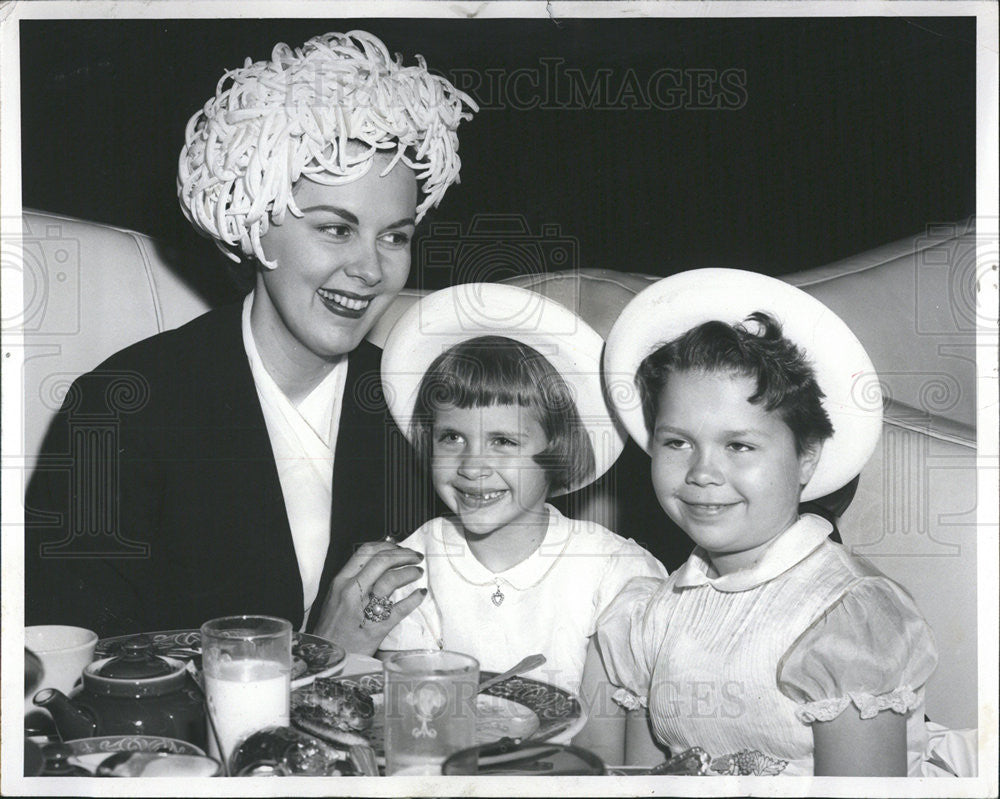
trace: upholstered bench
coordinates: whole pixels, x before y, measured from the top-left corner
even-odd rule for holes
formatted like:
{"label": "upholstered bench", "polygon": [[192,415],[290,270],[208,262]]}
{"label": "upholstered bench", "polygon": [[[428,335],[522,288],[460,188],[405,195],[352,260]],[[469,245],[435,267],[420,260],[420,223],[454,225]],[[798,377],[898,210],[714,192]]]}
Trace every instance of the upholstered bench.
{"label": "upholstered bench", "polygon": [[[871,355],[882,380],[887,402],[882,442],[862,475],[857,495],[839,523],[846,544],[911,591],[935,631],[941,655],[940,664],[926,691],[929,717],[951,727],[977,727],[977,636],[975,370],[974,233],[965,223],[935,227],[920,235],[830,265],[783,277],[826,303],[852,327]],[[182,324],[211,307],[203,291],[174,267],[176,260],[164,245],[139,233],[40,212],[24,213],[24,241],[4,240],[6,265],[24,264],[23,474],[30,474],[43,434],[70,381],[116,351],[140,339]],[[605,335],[626,301],[656,278],[605,269],[515,277],[508,281],[554,297],[579,313]],[[371,340],[381,345],[394,320],[421,294],[407,289],[370,333]]]}

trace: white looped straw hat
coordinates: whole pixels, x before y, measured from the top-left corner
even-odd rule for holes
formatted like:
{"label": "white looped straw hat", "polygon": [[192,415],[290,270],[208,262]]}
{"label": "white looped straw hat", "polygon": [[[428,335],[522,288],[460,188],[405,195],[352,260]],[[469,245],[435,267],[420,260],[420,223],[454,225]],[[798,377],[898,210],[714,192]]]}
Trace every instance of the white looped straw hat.
{"label": "white looped straw hat", "polygon": [[576,402],[578,412],[591,441],[595,462],[595,473],[587,480],[571,486],[569,491],[578,490],[604,474],[615,462],[624,447],[624,437],[604,397],[600,371],[603,338],[569,308],[533,291],[503,284],[471,283],[455,286],[429,294],[407,310],[394,325],[386,341],[382,361],[382,381],[387,404],[398,426],[412,440],[410,427],[419,386],[430,364],[447,349],[463,341],[487,335],[504,336],[530,346],[550,361],[566,383]]}
{"label": "white looped straw hat", "polygon": [[624,309],[609,333],[603,362],[608,395],[618,416],[636,442],[650,452],[650,443],[635,378],[640,363],[655,349],[708,320],[736,324],[757,310],[767,312],[782,324],[783,334],[805,352],[825,396],[823,403],[836,432],[824,444],[819,464],[802,494],[803,501],[818,498],[839,489],[859,473],[871,455],[880,436],[882,420],[882,392],[875,369],[865,349],[845,323],[821,302],[794,286],[774,278],[747,271],[715,268],[687,271],[660,280],[637,294]]}

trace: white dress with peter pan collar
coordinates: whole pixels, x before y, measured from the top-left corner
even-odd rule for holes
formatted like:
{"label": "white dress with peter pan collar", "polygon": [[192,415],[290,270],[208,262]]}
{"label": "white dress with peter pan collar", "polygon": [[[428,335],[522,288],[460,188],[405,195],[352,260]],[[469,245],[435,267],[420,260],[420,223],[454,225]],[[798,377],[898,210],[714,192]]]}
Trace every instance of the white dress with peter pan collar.
{"label": "white dress with peter pan collar", "polygon": [[556,508],[546,505],[550,520],[542,545],[526,559],[505,571],[494,574],[475,558],[455,522],[449,517],[437,517],[422,526],[399,545],[424,553],[424,575],[394,594],[395,601],[424,586],[430,590],[420,606],[393,629],[382,643],[382,650],[441,648],[469,654],[479,660],[481,670],[504,671],[528,654],[543,653],[548,662],[523,676],[554,684],[576,694],[580,686],[588,643],[600,614],[632,577],[664,578],[667,572],[660,562],[632,540],[625,539],[597,524],[565,518]]}
{"label": "white dress with peter pan collar", "polygon": [[598,642],[611,682],[623,687],[622,703],[648,704],[655,737],[676,753],[694,746],[702,747],[723,768],[739,752],[741,773],[813,775],[813,722],[831,720],[853,705],[864,719],[886,710],[906,716],[909,776],[930,776],[938,772],[928,766],[929,741],[923,713],[925,684],[937,664],[937,650],[928,625],[905,590],[868,563],[827,538],[832,526],[818,516],[806,515],[775,540],[755,567],[716,577],[707,556],[700,548],[667,580],[633,579],[598,621]]}

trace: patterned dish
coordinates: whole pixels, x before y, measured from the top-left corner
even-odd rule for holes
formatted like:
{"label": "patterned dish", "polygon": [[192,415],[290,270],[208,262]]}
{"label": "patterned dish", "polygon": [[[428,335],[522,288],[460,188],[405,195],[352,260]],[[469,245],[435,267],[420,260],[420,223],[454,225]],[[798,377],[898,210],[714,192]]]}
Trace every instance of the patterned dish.
{"label": "patterned dish", "polygon": [[[211,770],[214,763],[215,768],[214,773],[206,776],[216,776],[222,771],[218,762],[208,758],[202,749],[183,740],[160,736],[140,735],[111,735],[71,740],[64,743],[69,749],[69,759],[72,764],[81,766],[91,773],[95,772],[100,764],[116,753],[129,752],[155,753],[163,757],[183,755],[201,758],[200,765]],[[182,758],[178,758],[171,763],[186,763],[191,761]]]}
{"label": "patterned dish", "polygon": [[[297,632],[292,633],[292,689],[309,685],[315,678],[333,675],[341,666],[347,654],[343,648],[321,637]],[[197,656],[200,651],[200,630],[176,630],[142,633],[153,643],[153,649],[159,654],[184,660]],[[99,639],[94,655],[96,659],[114,656],[121,653],[123,643],[138,636],[136,634]]]}
{"label": "patterned dish", "polygon": [[[477,744],[496,742],[505,737],[520,739],[530,735],[533,740],[545,740],[557,735],[570,739],[585,722],[579,701],[570,693],[553,685],[521,677],[512,677],[489,688],[477,697]],[[375,705],[374,723],[362,733],[381,760],[384,755],[384,715],[382,711],[384,678],[381,672],[337,678],[338,682],[350,687],[359,687],[371,695]],[[309,692],[314,689],[308,686],[293,690],[291,700],[291,717],[294,725],[298,712],[310,703]],[[484,671],[479,675],[482,680],[496,676],[496,672]]]}
{"label": "patterned dish", "polygon": [[84,755],[97,754],[106,756],[118,752],[161,752],[204,756],[205,752],[193,744],[179,739],[160,736],[142,735],[109,735],[71,740],[64,743],[69,747],[73,756],[79,757]]}

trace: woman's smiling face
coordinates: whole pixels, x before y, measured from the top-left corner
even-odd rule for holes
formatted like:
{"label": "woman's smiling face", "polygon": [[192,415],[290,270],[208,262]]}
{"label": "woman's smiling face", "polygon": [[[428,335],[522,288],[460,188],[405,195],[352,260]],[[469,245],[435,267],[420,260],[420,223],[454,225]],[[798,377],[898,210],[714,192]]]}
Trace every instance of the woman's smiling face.
{"label": "woman's smiling face", "polygon": [[652,476],[655,492],[666,513],[700,546],[707,551],[720,575],[753,565],[771,541],[797,520],[801,488],[811,476],[819,456],[818,448],[798,456],[793,434],[779,414],[747,401],[757,390],[751,378],[724,373],[680,372],[670,374],[660,396],[653,433]]}
{"label": "woman's smiling face", "polygon": [[296,184],[294,196],[302,218],[287,212],[281,225],[273,224],[261,238],[264,255],[277,263],[277,269],[258,268],[251,320],[255,341],[265,364],[288,363],[308,373],[355,349],[406,283],[410,267],[417,192],[415,173],[403,164],[397,164],[387,176],[379,176],[389,163],[388,156],[377,156],[366,176],[342,185],[327,186],[303,177]]}

